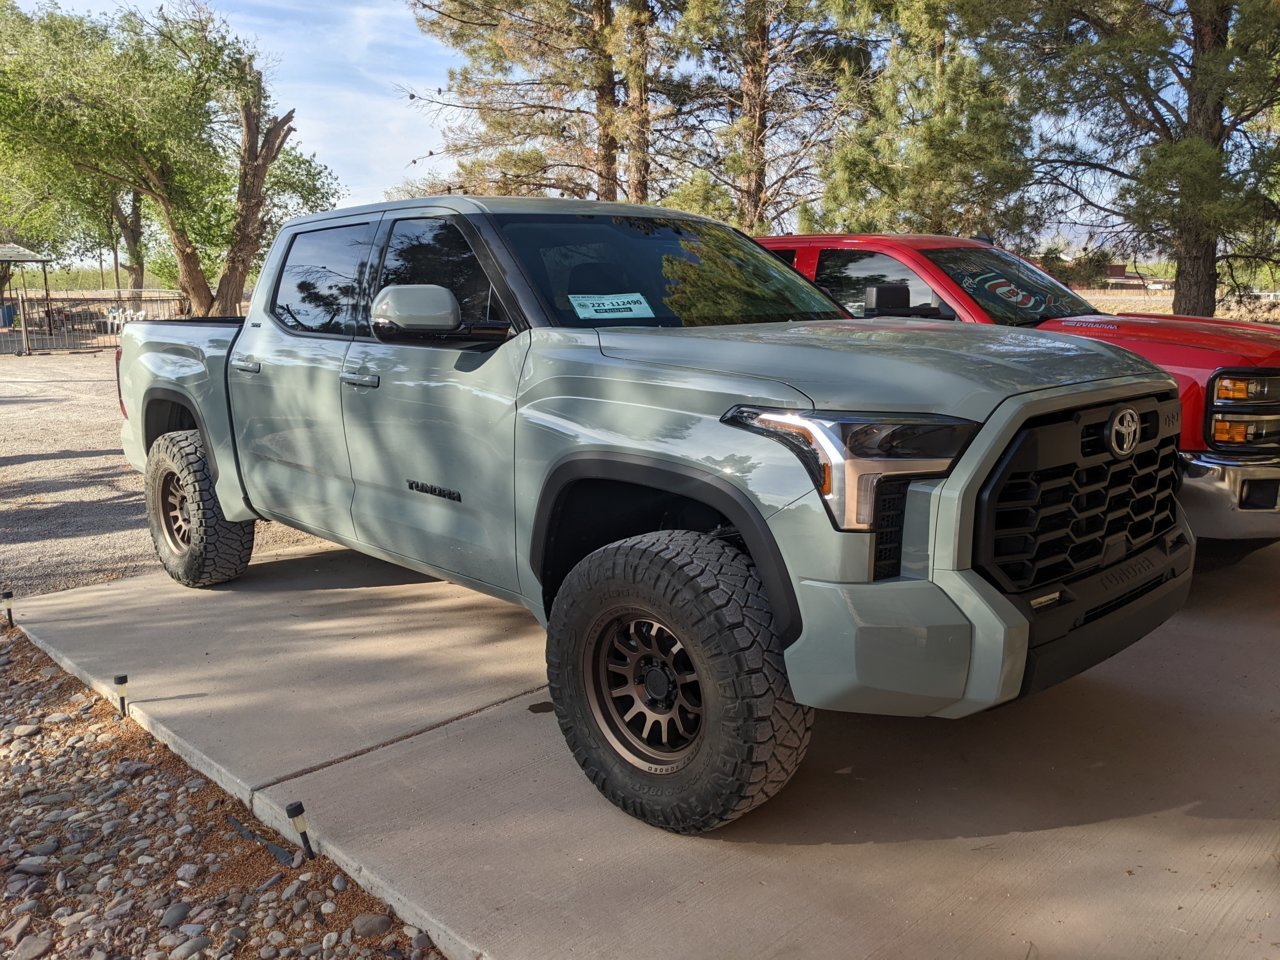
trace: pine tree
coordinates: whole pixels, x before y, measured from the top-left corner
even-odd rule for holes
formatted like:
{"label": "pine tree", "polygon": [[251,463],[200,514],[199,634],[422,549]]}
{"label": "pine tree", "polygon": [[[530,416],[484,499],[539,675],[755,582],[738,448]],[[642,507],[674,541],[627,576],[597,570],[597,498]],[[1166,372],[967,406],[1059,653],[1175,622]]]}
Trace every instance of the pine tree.
{"label": "pine tree", "polygon": [[1040,0],[967,0],[964,9],[973,35],[979,38],[986,62],[1040,104],[1043,142],[1033,153],[1038,181],[1073,198],[1078,216],[1092,218],[1088,226],[1171,254],[1175,264],[1175,313],[1213,314],[1220,266],[1239,259],[1248,236],[1266,236],[1266,224],[1280,223],[1280,208],[1264,186],[1275,178],[1280,156],[1276,126],[1265,121],[1280,107],[1280,5],[1271,0],[1155,4],[1136,0],[1095,0],[1069,5]]}
{"label": "pine tree", "polygon": [[869,11],[856,4],[844,7],[844,22],[875,40],[872,69],[852,77],[843,95],[858,106],[856,119],[841,130],[827,164],[827,188],[812,226],[856,232],[902,231],[967,235],[984,232],[1012,243],[1029,240],[1041,228],[1046,211],[1028,189],[1032,172],[1027,157],[1032,141],[1031,115],[1010,89],[980,63],[945,4],[908,1]]}

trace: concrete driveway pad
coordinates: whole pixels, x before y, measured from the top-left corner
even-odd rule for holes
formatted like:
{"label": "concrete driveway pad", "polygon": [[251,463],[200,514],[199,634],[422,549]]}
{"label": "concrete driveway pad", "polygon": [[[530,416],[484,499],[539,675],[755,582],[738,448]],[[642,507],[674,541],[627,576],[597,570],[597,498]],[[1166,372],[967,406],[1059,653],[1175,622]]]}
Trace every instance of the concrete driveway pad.
{"label": "concrete driveway pad", "polygon": [[[20,604],[25,625],[55,651],[75,639],[80,665],[92,651],[91,676],[109,678],[119,651],[130,651],[166,691],[221,693],[226,709],[158,699],[137,709],[185,726],[185,736],[250,786],[255,813],[285,830],[284,804],[305,800],[313,838],[361,883],[432,934],[450,957],[535,958],[650,956],[667,958],[926,957],[1280,957],[1280,545],[1198,575],[1190,605],[1169,624],[1112,660],[1043,694],[959,722],[820,714],[809,758],[784,794],[739,822],[701,838],[676,837],[644,826],[615,810],[586,781],[562,743],[541,682],[541,635],[525,613],[338,552],[267,566],[208,600],[151,576]],[[172,620],[165,601],[190,596],[233,637],[226,659],[155,651],[166,631],[140,622],[148,609]],[[418,723],[436,726],[272,785],[268,770],[308,768],[319,754],[348,757],[349,747]],[[290,754],[244,734],[256,727],[297,731]],[[246,616],[273,645],[259,651],[243,633]]]}
{"label": "concrete driveway pad", "polygon": [[526,610],[349,551],[337,549],[280,553],[254,562],[243,577],[231,584],[200,590],[182,588],[161,571],[121,581],[18,601],[15,612],[48,652],[79,675],[95,679],[105,693],[114,674],[129,675],[129,695],[138,717],[183,756],[200,754],[221,786],[247,802],[255,789],[346,756],[410,735],[545,684],[544,634]]}

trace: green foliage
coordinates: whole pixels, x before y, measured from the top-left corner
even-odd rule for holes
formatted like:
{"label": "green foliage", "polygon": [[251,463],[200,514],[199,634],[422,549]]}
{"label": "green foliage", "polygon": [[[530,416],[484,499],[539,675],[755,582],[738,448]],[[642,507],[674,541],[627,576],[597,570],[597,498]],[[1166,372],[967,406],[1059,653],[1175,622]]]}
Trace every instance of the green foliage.
{"label": "green foliage", "polygon": [[[134,192],[145,199],[148,217],[160,228],[147,231],[155,256],[181,264],[176,278],[202,309],[212,304],[211,278],[234,267],[237,280],[258,255],[262,236],[288,215],[331,205],[339,193],[334,175],[312,157],[281,149],[292,128],[267,112],[271,105],[254,62],[256,53],[204,7],[183,1],[149,15],[127,10],[111,18],[80,17],[48,5],[27,16],[8,0],[0,0],[0,47],[9,54],[0,59],[0,127],[9,146],[40,172],[50,195],[65,203],[82,194],[110,201]],[[265,187],[252,180],[265,172]],[[162,231],[169,249],[156,241]]]}
{"label": "green foliage", "polygon": [[[458,162],[454,171],[397,186],[397,195],[422,189],[660,201],[674,191],[677,205],[711,203],[745,229],[769,229],[821,193],[821,163],[833,134],[849,113],[839,94],[841,82],[864,67],[868,56],[859,42],[839,32],[825,0],[539,0],[518,5],[481,3],[476,0],[413,0],[421,29],[462,53],[466,65],[452,72],[447,88],[411,93],[415,101],[448,121],[448,154]],[[725,194],[733,198],[731,211],[719,203]]]}
{"label": "green foliage", "polygon": [[827,165],[828,185],[815,221],[822,228],[861,232],[901,231],[968,235],[984,231],[1009,243],[1027,239],[1042,228],[1045,211],[1028,192],[1033,111],[1018,100],[1013,91],[981,63],[945,4],[910,0],[874,8],[846,7],[846,24],[878,38],[879,51],[869,72],[846,79],[845,97],[858,103],[858,121],[842,129]]}
{"label": "green foliage", "polygon": [[661,206],[686,212],[703,215],[727,222],[732,220],[736,212],[734,194],[724,185],[715,181],[706,170],[695,170],[688,179],[671,190],[661,201]]}
{"label": "green foliage", "polygon": [[1177,265],[1176,312],[1213,313],[1218,264],[1230,273],[1239,262],[1276,261],[1280,249],[1275,242],[1280,213],[1274,192],[1280,161],[1275,115],[1280,106],[1280,4],[1267,0],[1209,4],[1153,4],[1131,0],[1091,0],[1070,6],[1044,0],[965,0],[958,8],[987,65],[1038,112],[1038,140],[1031,154],[1038,184],[1067,198],[1066,209],[1091,232],[1132,249],[1152,249],[1171,256]]}
{"label": "green foliage", "polygon": [[1083,250],[1072,259],[1066,259],[1061,245],[1055,244],[1046,248],[1038,259],[1041,269],[1060,281],[1074,287],[1085,288],[1099,286],[1107,276],[1108,269],[1114,258],[1110,251],[1101,247]]}

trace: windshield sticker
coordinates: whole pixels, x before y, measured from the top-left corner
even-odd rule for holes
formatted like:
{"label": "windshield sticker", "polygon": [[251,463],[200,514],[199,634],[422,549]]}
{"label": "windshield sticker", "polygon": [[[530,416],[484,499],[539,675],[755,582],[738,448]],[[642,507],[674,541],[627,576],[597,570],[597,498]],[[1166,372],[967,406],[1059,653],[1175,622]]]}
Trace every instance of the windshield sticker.
{"label": "windshield sticker", "polygon": [[645,298],[640,293],[626,293],[624,294],[569,294],[568,297],[579,319],[628,318],[651,318],[655,316]]}
{"label": "windshield sticker", "polygon": [[1014,281],[997,273],[989,272],[972,279],[966,278],[965,288],[971,292],[979,285],[991,295],[998,297],[1015,306],[1039,314],[1048,313],[1059,307],[1060,303],[1057,297],[1050,293],[1034,293],[1021,289]]}

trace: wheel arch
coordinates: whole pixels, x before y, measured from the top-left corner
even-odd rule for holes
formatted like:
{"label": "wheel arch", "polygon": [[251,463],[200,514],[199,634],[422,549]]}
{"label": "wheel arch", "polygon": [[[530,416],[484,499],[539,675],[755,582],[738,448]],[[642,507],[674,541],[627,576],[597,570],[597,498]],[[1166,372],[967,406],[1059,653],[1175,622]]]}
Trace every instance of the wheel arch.
{"label": "wheel arch", "polygon": [[142,404],[143,454],[147,454],[158,437],[165,433],[179,430],[194,429],[199,432],[208,460],[211,477],[216,482],[218,478],[218,466],[205,422],[194,399],[187,394],[171,388],[151,387],[144,394]]}
{"label": "wheel arch", "polygon": [[[798,601],[780,548],[759,509],[739,487],[709,471],[644,455],[604,452],[586,452],[568,455],[550,471],[540,493],[531,534],[529,561],[541,585],[546,616],[566,575],[581,558],[610,542],[639,533],[663,528],[654,522],[674,514],[693,521],[689,528],[710,532],[716,528],[715,518],[734,529],[753,562],[770,601],[776,630],[785,648],[799,637],[802,625]],[[570,506],[625,492],[639,501],[634,511],[602,518],[597,515],[571,517]]]}

